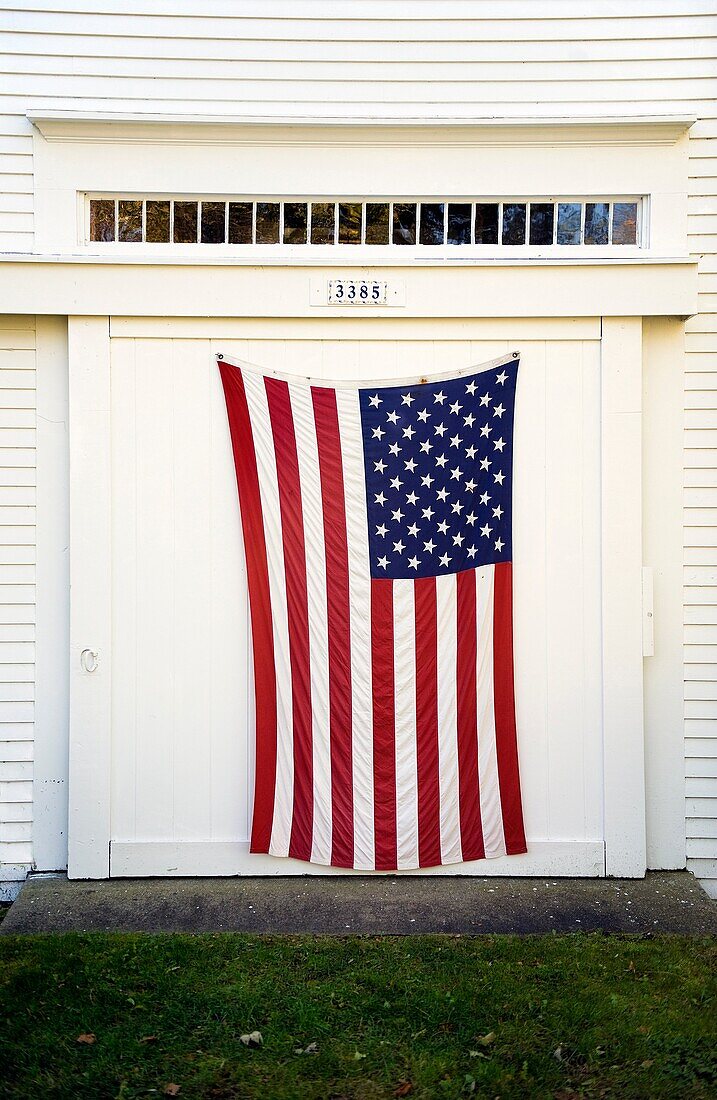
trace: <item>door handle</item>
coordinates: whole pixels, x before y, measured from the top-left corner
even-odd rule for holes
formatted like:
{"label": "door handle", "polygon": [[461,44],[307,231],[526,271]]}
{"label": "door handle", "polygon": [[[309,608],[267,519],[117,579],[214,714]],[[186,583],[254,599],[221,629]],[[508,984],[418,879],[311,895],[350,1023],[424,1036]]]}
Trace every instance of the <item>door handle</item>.
{"label": "door handle", "polygon": [[98,652],[89,648],[82,649],[80,656],[80,663],[83,670],[88,673],[91,673],[95,671],[98,665]]}

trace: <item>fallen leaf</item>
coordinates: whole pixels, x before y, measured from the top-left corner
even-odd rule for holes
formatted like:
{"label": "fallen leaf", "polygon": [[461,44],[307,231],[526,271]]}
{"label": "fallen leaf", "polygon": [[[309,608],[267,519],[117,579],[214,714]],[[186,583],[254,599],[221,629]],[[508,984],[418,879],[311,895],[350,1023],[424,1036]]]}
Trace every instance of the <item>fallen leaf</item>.
{"label": "fallen leaf", "polygon": [[148,1035],[150,1036],[145,1036],[140,1039],[140,1043],[152,1043],[158,1041],[158,1035]]}
{"label": "fallen leaf", "polygon": [[366,1058],[367,1055],[356,1050],[353,1055],[353,1060],[358,1061]]}
{"label": "fallen leaf", "polygon": [[393,1095],[396,1097],[404,1097],[410,1094],[413,1090],[413,1086],[411,1082],[403,1082],[394,1090]]}
{"label": "fallen leaf", "polygon": [[469,1057],[474,1058],[478,1057],[486,1059],[488,1056],[482,1052],[475,1050],[469,1050]]}
{"label": "fallen leaf", "polygon": [[180,1084],[172,1083],[168,1083],[165,1087],[163,1091],[165,1095],[173,1097],[179,1095],[181,1088]]}
{"label": "fallen leaf", "polygon": [[81,1044],[90,1045],[94,1044],[96,1041],[96,1037],[94,1033],[82,1033],[77,1037],[76,1041]]}
{"label": "fallen leaf", "polygon": [[485,1035],[477,1037],[477,1042],[482,1045],[486,1046],[490,1044],[495,1040],[496,1036],[495,1032],[491,1031]]}
{"label": "fallen leaf", "polygon": [[654,1060],[650,1059],[646,1060],[641,1063],[641,1068],[645,1069],[649,1069],[654,1063]]}
{"label": "fallen leaf", "polygon": [[553,1057],[559,1062],[563,1062],[562,1049],[562,1045],[559,1045],[553,1053]]}
{"label": "fallen leaf", "polygon": [[256,1030],[250,1033],[240,1035],[240,1041],[246,1046],[252,1048],[260,1048],[263,1044],[263,1038],[260,1032]]}

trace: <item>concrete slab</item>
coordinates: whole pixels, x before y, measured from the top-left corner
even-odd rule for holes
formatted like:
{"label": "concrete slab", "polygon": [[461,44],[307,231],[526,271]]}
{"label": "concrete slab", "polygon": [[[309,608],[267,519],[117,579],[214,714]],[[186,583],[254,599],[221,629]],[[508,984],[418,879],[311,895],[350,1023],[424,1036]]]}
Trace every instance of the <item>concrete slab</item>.
{"label": "concrete slab", "polygon": [[688,872],[650,873],[644,880],[516,879],[438,877],[163,879],[146,879],[69,882],[65,877],[31,876],[0,927],[0,934],[79,931],[303,933],[336,935],[445,933],[460,934],[517,933],[521,934],[603,930],[607,932],[717,934],[717,907]]}

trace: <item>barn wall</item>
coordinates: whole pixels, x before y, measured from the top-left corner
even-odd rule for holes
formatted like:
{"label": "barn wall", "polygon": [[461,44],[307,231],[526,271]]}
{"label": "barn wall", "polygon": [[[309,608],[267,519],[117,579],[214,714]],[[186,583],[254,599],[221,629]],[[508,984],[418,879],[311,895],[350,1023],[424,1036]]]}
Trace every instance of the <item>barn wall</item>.
{"label": "barn wall", "polygon": [[[687,324],[685,400],[685,665],[688,853],[691,865],[717,894],[717,366],[717,99],[717,15],[710,0],[625,0],[621,4],[592,0],[573,6],[570,19],[561,0],[475,0],[470,5],[434,0],[345,0],[340,9],[328,0],[306,0],[300,8],[286,0],[180,0],[152,5],[145,0],[127,0],[120,15],[113,0],[33,0],[32,6],[0,2],[0,66],[4,74],[0,102],[0,250],[25,252],[33,249],[33,145],[26,111],[61,110],[322,117],[352,115],[375,117],[577,117],[688,113],[698,117],[690,135],[690,250],[700,258],[700,314]],[[28,677],[2,683],[1,705],[7,718],[0,790],[0,860],[11,865],[28,862],[32,716],[32,590],[24,583],[32,568],[28,540],[21,550],[4,551],[2,570],[24,579],[11,583],[13,600],[3,614],[22,616],[22,623],[2,624],[17,660],[7,675]],[[2,509],[32,508],[30,484],[29,447],[18,444],[3,469]],[[20,329],[2,328],[2,357],[31,356],[32,330],[26,320]],[[8,431],[15,430],[13,418],[31,421],[32,407],[7,406]],[[7,332],[15,332],[28,346],[7,348]]]}

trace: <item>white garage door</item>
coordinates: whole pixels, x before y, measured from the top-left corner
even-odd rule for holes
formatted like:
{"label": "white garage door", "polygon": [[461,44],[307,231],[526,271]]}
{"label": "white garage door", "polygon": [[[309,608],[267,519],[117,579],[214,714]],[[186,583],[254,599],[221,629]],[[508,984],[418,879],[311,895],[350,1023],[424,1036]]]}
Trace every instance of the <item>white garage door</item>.
{"label": "white garage door", "polygon": [[230,338],[218,338],[214,323],[113,321],[111,345],[111,753],[110,874],[115,875],[325,874],[327,869],[248,853],[253,771],[251,733],[253,700],[245,574],[235,480],[224,403],[213,355],[220,351],[264,367],[325,378],[379,378],[464,368],[518,348],[522,356],[516,410],[514,537],[516,698],[528,855],[444,868],[427,873],[596,875],[604,873],[602,746],[600,456],[600,322],[536,322],[523,326],[443,321],[415,326],[422,339],[406,339],[406,328],[389,321],[372,323],[370,340],[351,322],[285,321],[229,325]]}

